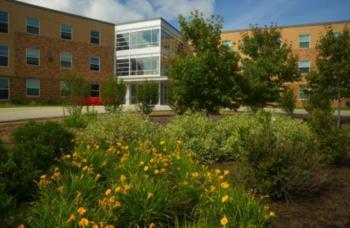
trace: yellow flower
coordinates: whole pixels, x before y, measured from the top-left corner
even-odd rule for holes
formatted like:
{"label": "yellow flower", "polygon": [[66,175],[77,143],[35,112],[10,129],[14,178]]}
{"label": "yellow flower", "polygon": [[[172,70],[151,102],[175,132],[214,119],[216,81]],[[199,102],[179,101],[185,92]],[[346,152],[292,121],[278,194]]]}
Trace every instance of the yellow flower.
{"label": "yellow flower", "polygon": [[56,189],[58,193],[59,192],[62,192],[64,188],[64,186],[61,186]]}
{"label": "yellow flower", "polygon": [[92,223],[92,228],[99,228],[99,227],[95,222],[93,225]]}
{"label": "yellow flower", "polygon": [[71,222],[75,221],[75,218],[74,213],[73,215],[72,213],[68,219],[69,222]]}
{"label": "yellow flower", "polygon": [[126,180],[126,176],[125,175],[121,175],[120,177],[120,181],[122,181],[122,182]]}
{"label": "yellow flower", "polygon": [[155,228],[154,222],[153,224],[152,222],[149,226],[149,228]]}
{"label": "yellow flower", "polygon": [[271,218],[275,218],[276,216],[275,212],[271,211],[269,214],[270,219]]}
{"label": "yellow flower", "polygon": [[229,201],[229,197],[230,196],[226,195],[222,197],[221,202],[224,203],[228,201]]}
{"label": "yellow flower", "polygon": [[176,144],[179,145],[183,142],[180,140],[176,140]]}
{"label": "yellow flower", "polygon": [[230,175],[228,174],[230,173],[229,170],[224,170],[224,176]]}
{"label": "yellow flower", "polygon": [[218,176],[221,172],[221,170],[219,169],[215,169],[215,172]]}
{"label": "yellow flower", "polygon": [[220,222],[222,226],[226,226],[228,224],[228,220],[226,216],[224,216],[220,221]]}
{"label": "yellow flower", "polygon": [[157,169],[155,169],[154,172],[154,174],[159,174],[161,172]]}
{"label": "yellow flower", "polygon": [[17,227],[20,228],[25,228],[24,224],[21,224]]}
{"label": "yellow flower", "polygon": [[164,145],[165,143],[165,141],[163,139],[161,142],[160,140],[160,145]]}
{"label": "yellow flower", "polygon": [[121,203],[119,201],[115,201],[114,206],[114,208],[118,208],[121,207]]}
{"label": "yellow flower", "polygon": [[120,186],[118,186],[114,189],[115,193],[118,193],[122,191],[122,187]]}
{"label": "yellow flower", "polygon": [[138,164],[141,166],[145,165],[144,164],[144,161],[142,161]]}
{"label": "yellow flower", "polygon": [[210,188],[210,192],[215,192],[216,188],[215,186],[211,185]]}
{"label": "yellow flower", "polygon": [[101,178],[102,176],[102,175],[98,173],[95,178],[95,180],[97,180]]}
{"label": "yellow flower", "polygon": [[147,195],[147,200],[153,197],[154,194],[152,192],[148,192]]}
{"label": "yellow flower", "polygon": [[79,197],[83,194],[79,191],[77,191],[76,198],[81,198]]}
{"label": "yellow flower", "polygon": [[224,175],[222,175],[218,176],[219,181],[220,180],[223,180],[224,179]]}
{"label": "yellow flower", "polygon": [[224,189],[228,189],[230,186],[227,182],[223,182],[221,185],[222,188]]}
{"label": "yellow flower", "polygon": [[77,210],[79,215],[84,215],[86,212],[86,210],[82,207],[81,207]]}
{"label": "yellow flower", "polygon": [[115,228],[115,226],[113,225],[108,225],[108,224],[104,227],[107,228]]}
{"label": "yellow flower", "polygon": [[199,173],[198,172],[194,172],[190,175],[194,178],[195,178],[199,176]]}
{"label": "yellow flower", "polygon": [[147,167],[146,165],[144,168],[144,171],[148,171],[149,169],[148,165]]}
{"label": "yellow flower", "polygon": [[111,189],[107,189],[105,193],[106,196],[110,195],[112,191]]}
{"label": "yellow flower", "polygon": [[83,218],[79,221],[79,225],[84,227],[89,225],[89,220],[85,218]]}

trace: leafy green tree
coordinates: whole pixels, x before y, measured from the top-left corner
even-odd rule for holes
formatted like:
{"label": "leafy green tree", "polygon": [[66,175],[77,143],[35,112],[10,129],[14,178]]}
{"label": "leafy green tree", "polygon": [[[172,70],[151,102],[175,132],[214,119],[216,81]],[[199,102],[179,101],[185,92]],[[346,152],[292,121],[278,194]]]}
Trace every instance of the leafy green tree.
{"label": "leafy green tree", "polygon": [[292,89],[288,88],[285,88],[282,95],[281,94],[280,100],[280,104],[282,108],[288,115],[292,115],[294,112],[296,105],[296,98],[294,93]]}
{"label": "leafy green tree", "polygon": [[283,88],[284,83],[300,80],[300,75],[297,63],[297,57],[291,53],[291,46],[281,40],[281,32],[274,24],[269,27],[262,28],[252,27],[250,32],[245,34],[239,47],[244,57],[242,61],[244,78],[245,82],[242,87],[243,95],[243,104],[247,105],[254,111],[264,107],[269,103],[278,102],[283,91],[284,87]]}
{"label": "leafy green tree", "polygon": [[102,92],[102,97],[106,110],[108,110],[114,112],[120,109],[120,106],[124,103],[126,94],[126,89],[127,91],[126,84],[122,81],[117,79],[116,76],[112,76],[104,85]]}
{"label": "leafy green tree", "polygon": [[343,33],[335,33],[331,27],[328,27],[326,33],[322,36],[317,45],[318,55],[316,63],[318,71],[309,74],[307,78],[309,86],[311,89],[312,93],[321,94],[321,96],[329,99],[330,101],[335,100],[337,103],[337,126],[340,127],[340,115],[341,101],[346,98],[350,98],[350,35],[349,30],[346,26],[342,32]]}
{"label": "leafy green tree", "polygon": [[149,81],[146,81],[142,83],[137,85],[136,91],[136,95],[137,105],[140,111],[145,114],[148,115],[152,112],[158,100],[158,84],[153,83]]}
{"label": "leafy green tree", "polygon": [[238,87],[239,79],[238,68],[239,55],[221,43],[222,18],[217,16],[212,16],[206,19],[199,12],[195,11],[187,19],[183,16],[179,15],[179,22],[181,30],[181,37],[183,45],[189,44],[189,47],[180,50],[178,54],[171,59],[169,69],[169,100],[170,104],[178,113],[182,113],[187,110],[194,111],[203,111],[207,113],[217,113],[221,107],[238,108],[239,86]]}

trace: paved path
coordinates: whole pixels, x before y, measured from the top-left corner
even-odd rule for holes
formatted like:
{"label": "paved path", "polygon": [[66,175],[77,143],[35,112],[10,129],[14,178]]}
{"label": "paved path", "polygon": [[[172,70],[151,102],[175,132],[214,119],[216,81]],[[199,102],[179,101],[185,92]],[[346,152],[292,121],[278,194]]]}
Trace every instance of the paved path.
{"label": "paved path", "polygon": [[[0,122],[4,122],[19,121],[26,120],[39,119],[59,117],[63,117],[67,113],[62,106],[52,106],[50,107],[28,107],[6,108],[0,108]],[[103,106],[95,106],[90,108],[90,110],[94,110],[100,113],[105,113],[105,110]],[[266,108],[267,111],[278,113],[282,113],[281,109],[275,108]],[[303,115],[307,115],[306,111],[302,109],[296,109],[295,114]],[[346,117],[350,117],[350,111],[341,111],[342,116]],[[168,114],[167,110],[163,107],[164,108],[156,108],[160,115],[164,110]],[[245,108],[241,108],[238,110],[243,112],[248,110]]]}

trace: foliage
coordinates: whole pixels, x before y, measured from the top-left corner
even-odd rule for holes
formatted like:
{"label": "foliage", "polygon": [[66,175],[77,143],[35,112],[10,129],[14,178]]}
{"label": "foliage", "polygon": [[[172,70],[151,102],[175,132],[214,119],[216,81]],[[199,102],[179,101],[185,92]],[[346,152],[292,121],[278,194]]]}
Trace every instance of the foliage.
{"label": "foliage", "polygon": [[229,116],[216,121],[211,120],[206,116],[199,113],[187,114],[181,116],[177,116],[172,122],[168,124],[164,130],[165,137],[171,140],[179,139],[179,140],[183,141],[184,147],[192,152],[194,157],[198,160],[205,163],[210,163],[220,161],[236,159],[240,156],[239,154],[238,147],[239,129],[243,127],[248,128],[257,126],[257,121],[253,118],[247,115]]}
{"label": "foliage", "polygon": [[269,27],[262,28],[254,27],[251,28],[251,33],[246,33],[240,46],[241,53],[245,56],[242,61],[244,78],[245,80],[242,86],[243,99],[243,103],[248,106],[254,111],[264,107],[269,103],[274,102],[278,102],[282,91],[283,85],[285,83],[299,80],[300,76],[297,63],[297,57],[292,54],[290,45],[285,42],[282,42],[280,30],[276,26],[272,25]]}
{"label": "foliage", "polygon": [[87,226],[97,224],[104,227],[115,225],[122,227],[168,227],[181,226],[185,224],[195,227],[219,227],[220,223],[235,227],[267,227],[269,223],[269,212],[256,201],[253,195],[246,194],[240,189],[228,183],[226,179],[228,173],[221,170],[211,171],[197,164],[181,146],[181,142],[176,142],[174,147],[163,141],[153,144],[146,140],[133,144],[126,144],[116,141],[108,146],[108,150],[99,145],[82,145],[76,148],[73,155],[68,154],[62,157],[60,167],[54,169],[51,173],[40,178],[40,198],[34,205],[27,222],[34,227],[66,227]]}
{"label": "foliage", "polygon": [[73,112],[66,116],[65,116],[63,121],[65,125],[66,126],[70,128],[85,128],[88,124],[89,122],[96,121],[97,119],[97,112],[93,110],[90,110],[89,106],[86,106],[86,112],[84,113],[77,112]]}
{"label": "foliage", "polygon": [[292,89],[288,88],[285,88],[281,97],[280,98],[280,104],[282,108],[288,115],[292,115],[294,112],[296,105],[296,98],[294,93]]}
{"label": "foliage", "polygon": [[73,146],[73,134],[69,132],[60,124],[53,122],[38,123],[32,122],[16,129],[13,135],[15,143],[9,154],[9,158],[5,163],[3,167],[3,177],[7,182],[6,190],[8,194],[14,196],[17,202],[23,202],[32,199],[36,187],[33,181],[39,177],[43,172],[47,171],[50,166],[55,163],[55,158],[66,152],[71,150]]}
{"label": "foliage", "polygon": [[117,79],[116,76],[112,76],[104,85],[102,92],[102,96],[103,102],[107,111],[115,112],[115,111],[119,110],[121,105],[124,104],[125,100],[126,92],[126,84],[122,81]]}
{"label": "foliage", "polygon": [[338,128],[340,125],[340,104],[342,99],[350,97],[350,34],[349,30],[346,26],[342,32],[343,33],[336,34],[331,27],[328,27],[326,32],[320,39],[317,45],[318,56],[316,62],[318,71],[311,74],[307,77],[309,86],[312,90],[331,100],[336,100],[338,103]]}
{"label": "foliage", "polygon": [[153,111],[154,107],[158,100],[158,84],[153,83],[149,81],[145,81],[137,85],[137,90],[136,94],[137,104],[140,111],[144,114],[148,115]]}
{"label": "foliage", "polygon": [[169,95],[170,105],[179,113],[183,113],[188,110],[198,112],[217,113],[221,107],[234,108],[238,108],[238,91],[239,85],[238,64],[239,58],[237,54],[221,43],[222,18],[213,16],[207,19],[201,14],[195,11],[187,19],[183,16],[179,16],[179,22],[181,30],[181,36],[183,44],[190,43],[190,47],[179,52],[176,56],[171,59],[169,69]]}
{"label": "foliage", "polygon": [[241,128],[240,135],[240,147],[243,155],[239,161],[243,171],[243,175],[248,181],[248,185],[253,187],[261,194],[266,194],[275,199],[287,199],[293,194],[305,188],[311,178],[311,172],[319,163],[319,157],[316,152],[314,144],[314,137],[307,125],[299,121],[282,118],[271,117],[269,113],[261,113],[258,117],[262,127],[247,130]]}
{"label": "foliage", "polygon": [[148,139],[154,141],[159,141],[161,136],[160,128],[157,124],[153,123],[149,120],[142,117],[136,114],[121,112],[119,113],[111,114],[101,117],[100,121],[93,121],[89,123],[86,129],[77,133],[77,142],[78,142],[84,145],[93,144],[97,144],[104,148],[111,144],[115,143],[117,141],[123,141],[127,143],[134,143],[140,140],[144,140]]}

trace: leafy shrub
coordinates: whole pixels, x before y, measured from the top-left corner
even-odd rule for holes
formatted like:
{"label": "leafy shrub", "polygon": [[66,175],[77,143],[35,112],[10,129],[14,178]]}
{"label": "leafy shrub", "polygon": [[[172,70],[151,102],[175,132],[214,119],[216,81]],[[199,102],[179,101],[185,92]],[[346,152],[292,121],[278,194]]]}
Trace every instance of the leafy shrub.
{"label": "leafy shrub", "polygon": [[146,140],[159,141],[161,136],[160,135],[160,128],[158,124],[153,123],[149,120],[142,117],[136,114],[120,112],[121,113],[112,113],[108,115],[101,117],[100,121],[91,122],[84,131],[79,132],[77,135],[77,141],[85,145],[91,144],[89,145],[97,144],[105,147],[110,144],[117,141],[123,141],[128,143],[132,143],[141,140]]}
{"label": "leafy shrub", "polygon": [[250,129],[242,129],[240,132],[240,148],[244,156],[241,157],[240,162],[243,171],[245,171],[244,177],[247,178],[249,184],[256,188],[259,193],[263,194],[267,194],[274,199],[287,199],[292,194],[304,189],[311,177],[311,172],[319,163],[319,157],[316,152],[314,137],[307,125],[300,121],[279,117],[272,117],[267,113],[261,113],[258,117],[262,127]]}
{"label": "leafy shrub", "polygon": [[11,104],[16,105],[23,105],[29,103],[22,98],[23,97],[16,96],[11,97],[11,101],[10,99]]}
{"label": "leafy shrub", "polygon": [[280,98],[280,104],[282,108],[288,115],[292,115],[294,112],[296,105],[296,98],[292,89],[286,87],[281,97]]}
{"label": "leafy shrub", "polygon": [[70,128],[86,128],[89,123],[97,120],[97,112],[93,111],[90,111],[87,105],[87,111],[84,113],[81,112],[83,111],[75,111],[71,112],[66,116],[64,117],[63,121],[65,125],[66,126]]}
{"label": "leafy shrub", "polygon": [[219,227],[221,223],[231,227],[267,227],[270,223],[267,209],[258,203],[253,196],[247,194],[241,189],[227,182],[227,173],[220,170],[211,171],[197,164],[181,146],[181,142],[170,143],[170,147],[163,141],[153,144],[147,141],[127,145],[117,141],[109,145],[107,149],[102,149],[101,145],[88,146],[82,145],[76,149],[74,155],[66,155],[62,157],[62,163],[49,174],[41,177],[39,182],[40,190],[40,198],[34,205],[27,222],[34,227],[58,227],[63,225],[72,227],[97,224],[101,226],[115,225],[122,227],[170,227],[186,225],[190,227]]}
{"label": "leafy shrub", "polygon": [[229,116],[216,121],[212,121],[206,116],[199,113],[189,114],[178,116],[164,128],[166,137],[172,140],[179,139],[184,142],[184,146],[188,149],[192,151],[196,159],[206,163],[210,163],[214,161],[231,160],[239,157],[238,144],[237,144],[239,137],[239,129],[243,127],[253,127],[257,126],[257,121],[249,115]]}
{"label": "leafy shrub", "polygon": [[102,96],[104,105],[106,110],[109,111],[114,112],[120,109],[120,107],[125,101],[126,92],[127,88],[125,83],[123,81],[119,81],[116,77],[117,76],[112,76],[105,84],[102,91]]}
{"label": "leafy shrub", "polygon": [[139,110],[143,113],[147,115],[149,115],[153,110],[156,103],[157,105],[158,99],[158,85],[154,83],[147,81],[145,81],[137,86],[136,98],[137,100]]}
{"label": "leafy shrub", "polygon": [[59,156],[64,152],[71,151],[73,147],[73,134],[69,132],[60,124],[53,122],[40,123],[32,122],[16,129],[13,134],[15,143],[12,149],[8,160],[5,165],[5,169],[3,174],[8,184],[7,189],[9,194],[15,196],[16,200],[20,202],[31,200],[36,188],[33,180],[38,178],[43,172],[47,171],[50,166],[56,162],[55,158]]}

